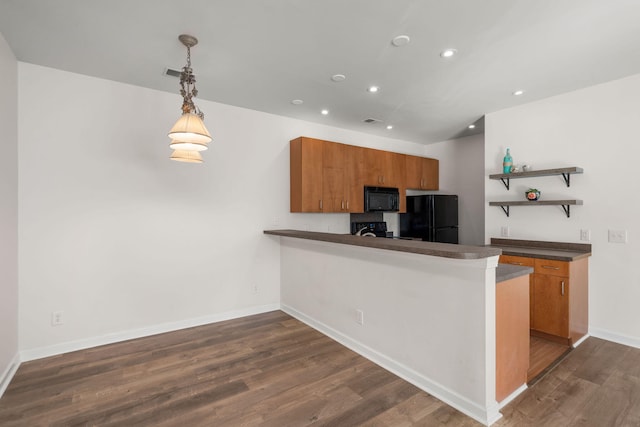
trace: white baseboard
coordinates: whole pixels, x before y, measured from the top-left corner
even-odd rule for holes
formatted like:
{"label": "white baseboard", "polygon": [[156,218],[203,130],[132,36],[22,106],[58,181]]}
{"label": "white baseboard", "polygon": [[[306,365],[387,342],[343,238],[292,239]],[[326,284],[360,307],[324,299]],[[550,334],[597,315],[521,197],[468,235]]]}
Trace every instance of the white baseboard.
{"label": "white baseboard", "polygon": [[620,344],[629,346],[637,348],[640,348],[640,337],[633,337],[625,335],[615,333],[607,330],[597,328],[593,328],[589,327],[589,333],[591,336]]}
{"label": "white baseboard", "polygon": [[220,313],[196,318],[161,324],[143,328],[104,335],[102,336],[67,342],[39,348],[23,350],[20,353],[20,360],[24,362],[61,354],[84,349],[158,334],[237,318],[263,313],[280,309],[280,304],[276,303]]}
{"label": "white baseboard", "polygon": [[19,353],[16,353],[13,358],[8,367],[4,371],[0,377],[0,398],[2,397],[13,377],[17,371],[20,365],[20,360]]}
{"label": "white baseboard", "polygon": [[310,317],[285,304],[281,304],[281,310],[319,331],[352,350],[405,380],[483,424],[489,426],[502,417],[498,409],[498,405],[485,408],[469,400],[455,392],[428,378],[408,367],[349,337],[325,324]]}
{"label": "white baseboard", "polygon": [[573,348],[576,348],[581,344],[588,338],[590,337],[590,334],[586,333],[588,334],[586,334],[572,345]]}
{"label": "white baseboard", "polygon": [[499,408],[501,409],[508,404],[519,395],[523,392],[528,389],[528,387],[526,383],[525,383],[500,402],[499,403]]}

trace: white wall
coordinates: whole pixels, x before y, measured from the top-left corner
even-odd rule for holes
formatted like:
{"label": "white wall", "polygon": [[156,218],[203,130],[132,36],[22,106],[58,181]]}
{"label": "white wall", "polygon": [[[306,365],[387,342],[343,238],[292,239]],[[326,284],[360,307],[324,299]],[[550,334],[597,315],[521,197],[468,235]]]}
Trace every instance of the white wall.
{"label": "white wall", "polygon": [[[345,143],[423,155],[425,146],[305,122],[206,101],[199,101],[214,139],[200,166],[169,161],[167,130],[178,117],[181,99],[177,93],[165,93],[19,62],[19,71],[20,347],[27,359],[129,337],[276,307],[279,303],[280,269],[278,244],[261,233],[264,228],[307,228],[311,230],[348,232],[350,216],[343,214],[289,214],[289,140],[302,135]],[[51,313],[63,310],[64,325],[51,327]],[[258,293],[251,292],[255,283]]]}
{"label": "white wall", "polygon": [[[344,245],[300,239],[271,237],[281,241],[282,301],[284,310],[486,425],[490,424],[499,417],[495,395],[496,361],[495,320],[495,268],[499,257],[470,260],[455,259]],[[357,322],[357,309],[363,312],[363,324]]]}
{"label": "white wall", "polygon": [[459,198],[459,244],[474,245],[484,245],[484,171],[484,135],[474,135],[467,137],[446,141],[426,146],[426,156],[442,159],[440,163],[440,193],[449,194],[457,194]]}
{"label": "white wall", "polygon": [[[524,200],[524,192],[530,185],[542,190],[542,199],[575,198],[584,200],[584,205],[572,207],[571,218],[567,218],[560,207],[511,207],[511,215],[508,219],[499,207],[489,207],[486,202],[486,238],[500,237],[500,226],[509,225],[512,238],[558,241],[579,242],[581,229],[590,229],[594,255],[590,258],[589,315],[591,334],[640,347],[640,271],[635,264],[640,258],[640,199],[634,195],[638,185],[636,174],[640,150],[638,124],[640,116],[640,74],[488,115],[486,119],[485,176],[486,200]],[[536,169],[571,166],[584,167],[584,174],[571,176],[571,188],[566,187],[560,176],[512,180],[512,189],[507,192],[500,181],[488,180],[488,174],[501,172],[501,162],[506,147],[510,147],[515,164],[529,163]],[[608,229],[628,231],[628,244],[608,243]]]}
{"label": "white wall", "polygon": [[18,343],[18,219],[18,206],[17,109],[17,62],[10,48],[0,33],[0,94],[0,128],[3,134],[0,143],[1,150],[0,161],[0,236],[0,397],[3,392],[12,373],[17,365]]}

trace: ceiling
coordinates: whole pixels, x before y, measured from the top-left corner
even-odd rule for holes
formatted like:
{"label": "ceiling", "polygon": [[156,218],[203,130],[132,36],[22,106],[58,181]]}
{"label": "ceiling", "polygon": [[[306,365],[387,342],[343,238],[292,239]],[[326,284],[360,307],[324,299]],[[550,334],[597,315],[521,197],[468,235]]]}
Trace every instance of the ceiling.
{"label": "ceiling", "polygon": [[[186,63],[186,49],[176,38],[183,32],[197,37],[200,43],[192,49],[192,65],[197,78],[198,98],[350,129],[426,144],[482,132],[484,114],[623,77],[640,73],[640,0],[217,0],[0,0],[0,31],[20,61],[176,93],[176,112],[180,107],[177,78],[165,75],[166,68],[178,70]],[[410,36],[410,43],[396,48],[391,41],[398,35]],[[457,54],[446,60],[439,55],[445,48],[456,48]],[[343,82],[335,82],[330,78],[337,73],[347,76]],[[381,87],[377,93],[366,92],[372,84]],[[369,117],[381,121],[370,124],[362,122]],[[478,120],[478,126],[472,131],[466,127]],[[294,98],[305,101],[300,105],[292,105]],[[513,96],[515,90],[525,90],[522,96]],[[330,110],[327,116],[320,115],[321,108]]]}

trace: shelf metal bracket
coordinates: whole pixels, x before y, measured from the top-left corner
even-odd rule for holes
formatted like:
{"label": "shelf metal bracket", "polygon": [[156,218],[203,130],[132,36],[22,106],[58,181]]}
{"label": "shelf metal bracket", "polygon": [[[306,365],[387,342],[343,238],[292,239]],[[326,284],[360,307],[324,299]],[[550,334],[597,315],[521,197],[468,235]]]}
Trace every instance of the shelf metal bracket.
{"label": "shelf metal bracket", "polygon": [[506,205],[500,205],[500,206],[506,215],[508,218],[509,216],[510,210],[510,206]]}
{"label": "shelf metal bracket", "polygon": [[562,175],[566,184],[567,187],[570,187],[570,178],[571,174],[569,173],[562,173]]}
{"label": "shelf metal bracket", "polygon": [[567,218],[570,218],[570,205],[561,205],[566,214]]}
{"label": "shelf metal bracket", "polygon": [[[508,191],[510,187],[510,179],[508,178],[500,178],[500,179],[506,188]],[[508,212],[507,215],[508,217]]]}

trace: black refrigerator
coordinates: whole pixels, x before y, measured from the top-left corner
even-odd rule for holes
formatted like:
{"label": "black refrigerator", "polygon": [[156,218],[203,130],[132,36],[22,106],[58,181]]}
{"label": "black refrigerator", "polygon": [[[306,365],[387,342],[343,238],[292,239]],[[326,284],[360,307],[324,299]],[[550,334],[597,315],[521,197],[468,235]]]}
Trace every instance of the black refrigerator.
{"label": "black refrigerator", "polygon": [[424,241],[450,243],[458,243],[458,195],[421,195],[419,196],[407,196],[407,213],[400,214],[400,237],[409,237],[420,238]]}

